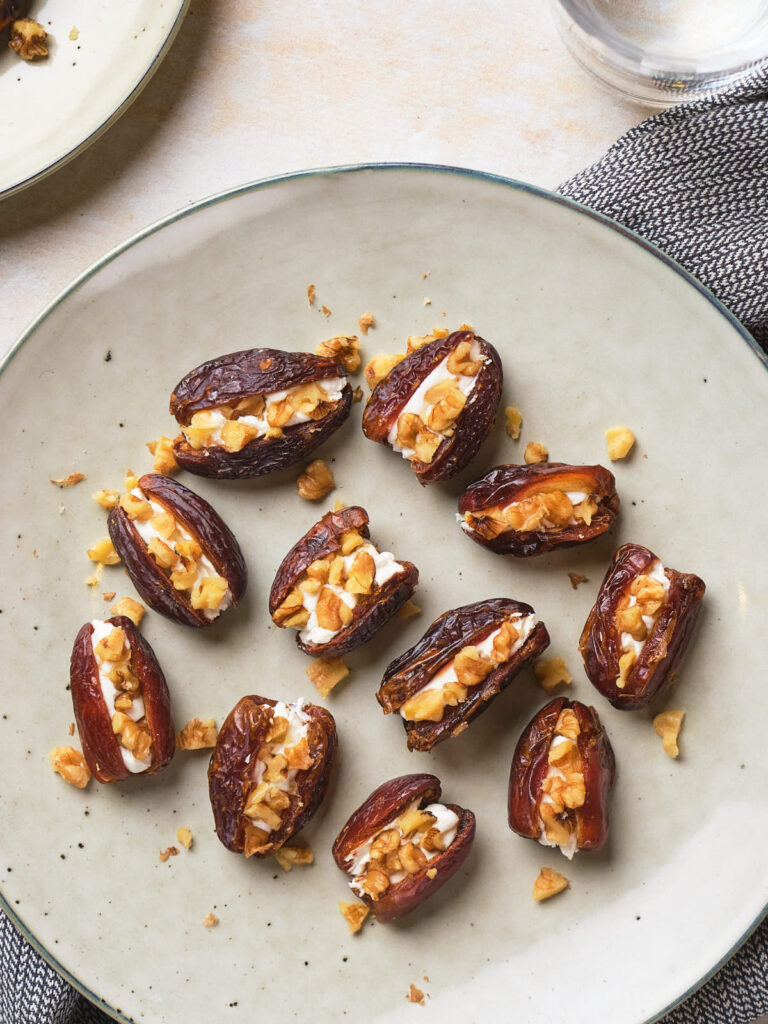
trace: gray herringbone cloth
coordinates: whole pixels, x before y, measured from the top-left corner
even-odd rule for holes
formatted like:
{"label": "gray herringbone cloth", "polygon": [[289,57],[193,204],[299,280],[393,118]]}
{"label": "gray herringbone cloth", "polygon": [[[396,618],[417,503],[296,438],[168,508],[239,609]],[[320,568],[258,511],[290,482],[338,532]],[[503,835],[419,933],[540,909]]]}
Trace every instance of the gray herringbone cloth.
{"label": "gray herringbone cloth", "polygon": [[[768,346],[768,66],[752,75],[746,87],[716,101],[671,109],[653,117],[625,134],[597,164],[565,183],[559,191],[618,220],[658,246],[699,278],[746,326],[764,347]],[[0,912],[0,1024],[105,1024],[109,1019],[76,992],[37,956]],[[666,1018],[663,1024],[745,1024],[768,1010],[768,922],[752,937],[712,981]]]}

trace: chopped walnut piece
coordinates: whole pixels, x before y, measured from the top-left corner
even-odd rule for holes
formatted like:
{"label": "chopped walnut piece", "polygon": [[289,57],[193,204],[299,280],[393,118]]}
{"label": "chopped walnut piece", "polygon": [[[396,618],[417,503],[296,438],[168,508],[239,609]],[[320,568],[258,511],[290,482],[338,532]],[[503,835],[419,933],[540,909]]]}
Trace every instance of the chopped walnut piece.
{"label": "chopped walnut piece", "polygon": [[317,355],[331,358],[341,365],[350,373],[357,371],[361,365],[361,361],[359,340],[357,336],[347,336],[339,335],[317,345],[315,351]]}
{"label": "chopped walnut piece", "polygon": [[208,576],[201,579],[194,585],[190,597],[190,602],[193,609],[217,609],[226,595],[229,585],[226,578],[218,576]]}
{"label": "chopped walnut piece", "polygon": [[545,900],[563,891],[569,887],[569,882],[567,878],[551,868],[546,867],[542,867],[538,876],[534,883],[532,895],[534,900],[538,902]]}
{"label": "chopped walnut piece", "polygon": [[69,736],[73,736],[75,731],[75,724],[76,723],[72,722],[69,725],[68,730],[68,734]]}
{"label": "chopped walnut piece", "polygon": [[312,864],[314,860],[313,852],[311,846],[283,846],[275,852],[275,856],[282,869],[286,872],[290,872],[294,865],[302,866]]}
{"label": "chopped walnut piece", "polygon": [[68,35],[68,38],[72,41],[76,41],[79,37],[79,29],[75,26],[73,26]]}
{"label": "chopped walnut piece", "polygon": [[308,304],[311,308],[315,302],[316,293],[316,289],[314,284],[307,285],[307,294]]}
{"label": "chopped walnut piece", "polygon": [[364,370],[364,374],[366,381],[371,389],[374,389],[379,382],[400,362],[405,358],[405,353],[395,353],[393,354],[380,354],[374,357],[366,366]]}
{"label": "chopped walnut piece", "polygon": [[172,439],[166,436],[162,436],[155,440],[147,443],[147,448],[154,458],[153,464],[153,468],[155,472],[167,475],[174,472],[179,469],[179,465],[175,457],[173,450],[173,443]]}
{"label": "chopped walnut piece", "polygon": [[350,673],[342,658],[320,658],[313,661],[306,670],[307,675],[323,697],[327,697],[339,682],[347,677]]}
{"label": "chopped walnut piece", "polygon": [[467,645],[458,652],[453,661],[453,668],[459,682],[463,686],[469,687],[476,685],[488,676],[496,666],[492,659],[483,656],[475,645]]}
{"label": "chopped walnut piece", "polygon": [[110,490],[100,489],[92,495],[93,500],[97,502],[104,509],[110,510],[117,505],[119,498],[119,492],[116,490]]}
{"label": "chopped walnut piece", "polygon": [[588,581],[588,579],[585,575],[578,573],[573,572],[569,572],[568,575],[572,588],[576,590],[580,584]]}
{"label": "chopped walnut piece", "polygon": [[89,575],[85,580],[85,584],[89,587],[94,588],[99,585],[99,577],[95,575]]}
{"label": "chopped walnut piece", "polygon": [[219,923],[219,919],[211,912],[209,912],[203,921],[203,926],[209,929],[216,927]]}
{"label": "chopped walnut piece", "polygon": [[[122,597],[110,608],[110,612],[114,615],[121,615],[129,618],[138,627],[145,613],[145,608],[141,603],[129,597]],[[114,597],[114,591],[111,596]]]}
{"label": "chopped walnut piece", "polygon": [[632,431],[626,426],[616,426],[618,427],[608,428],[605,432],[607,453],[611,462],[625,458],[631,450],[635,442],[635,437]]}
{"label": "chopped walnut piece", "polygon": [[49,754],[50,767],[56,772],[67,782],[74,787],[82,789],[86,787],[91,777],[91,773],[83,755],[80,751],[70,746],[55,747]]}
{"label": "chopped walnut piece", "polygon": [[673,759],[679,757],[679,749],[677,741],[685,714],[685,710],[669,710],[654,716],[653,723],[654,730],[661,738],[664,751]]}
{"label": "chopped walnut piece", "polygon": [[537,662],[533,669],[539,683],[546,692],[550,693],[560,684],[569,685],[573,679],[572,675],[567,670],[564,659],[560,657],[554,657],[547,660]]}
{"label": "chopped walnut piece", "polygon": [[111,540],[108,536],[99,540],[90,548],[86,552],[89,559],[102,565],[114,565],[120,563],[120,558],[115,550]]}
{"label": "chopped walnut piece", "polygon": [[518,408],[511,406],[505,407],[505,425],[508,436],[515,440],[519,439],[521,430],[522,420],[522,414]]}
{"label": "chopped walnut piece", "polygon": [[413,599],[409,599],[401,607],[396,614],[396,617],[400,619],[408,619],[416,617],[421,614],[422,609]]}
{"label": "chopped walnut piece", "polygon": [[524,459],[527,464],[539,463],[548,461],[548,451],[545,445],[538,442],[529,442],[524,453]]}
{"label": "chopped walnut piece", "polygon": [[48,34],[42,25],[33,19],[24,18],[12,23],[10,40],[8,45],[24,60],[31,61],[48,57],[48,48],[47,44]]}
{"label": "chopped walnut piece", "polygon": [[56,479],[51,478],[50,482],[61,488],[73,486],[86,479],[85,474],[78,472],[72,472],[67,477]]}
{"label": "chopped walnut piece", "polygon": [[422,1006],[425,1006],[424,993],[411,982],[409,993],[405,996],[406,1000],[412,1003],[416,1003]]}
{"label": "chopped walnut piece", "polygon": [[330,316],[332,312],[327,306],[323,305],[321,305],[320,310],[326,318]]}
{"label": "chopped walnut piece", "polygon": [[433,868],[428,869],[426,872],[426,876],[431,879],[435,877],[437,873],[437,869],[433,867]]}
{"label": "chopped walnut piece", "polygon": [[192,831],[186,827],[179,827],[177,831],[177,840],[185,849],[189,850],[191,848],[193,841]]}
{"label": "chopped walnut piece", "polygon": [[359,328],[362,334],[367,335],[369,328],[376,326],[375,318],[371,312],[366,312],[358,318],[358,322]]}
{"label": "chopped walnut piece", "polygon": [[323,498],[334,489],[335,483],[332,472],[323,459],[316,459],[308,465],[297,481],[297,492],[300,497],[306,500],[315,501]]}
{"label": "chopped walnut piece", "polygon": [[167,862],[170,857],[174,856],[178,856],[179,852],[178,848],[174,846],[168,846],[165,850],[161,850],[159,854],[159,860],[164,863]]}
{"label": "chopped walnut piece", "polygon": [[364,921],[370,912],[370,908],[362,903],[349,903],[339,902],[338,905],[341,912],[348,924],[350,934],[354,934],[360,931]]}
{"label": "chopped walnut piece", "polygon": [[112,601],[116,594],[115,590],[110,592],[104,592],[102,595],[102,599],[106,602]]}
{"label": "chopped walnut piece", "polygon": [[213,718],[202,720],[196,717],[188,721],[181,731],[176,735],[176,745],[179,750],[192,750],[216,747],[217,732]]}

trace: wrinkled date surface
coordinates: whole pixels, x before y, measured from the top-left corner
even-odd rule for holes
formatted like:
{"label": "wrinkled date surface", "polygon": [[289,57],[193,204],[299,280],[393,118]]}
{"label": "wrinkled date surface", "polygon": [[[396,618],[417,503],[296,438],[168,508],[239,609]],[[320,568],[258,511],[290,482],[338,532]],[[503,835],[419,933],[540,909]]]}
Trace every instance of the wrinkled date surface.
{"label": "wrinkled date surface", "polygon": [[352,877],[350,887],[371,909],[378,920],[385,922],[394,920],[411,911],[436,891],[458,870],[468,855],[475,834],[475,817],[473,813],[456,805],[439,803],[441,792],[440,782],[434,775],[412,774],[393,779],[378,787],[351,816],[334,842],[333,855],[338,867]]}
{"label": "wrinkled date surface", "polygon": [[136,488],[122,495],[117,506],[111,510],[108,522],[109,533],[135,587],[146,603],[158,612],[179,623],[194,627],[209,626],[228,605],[236,606],[246,589],[247,571],[241,550],[233,534],[207,501],[175,480],[159,474],[148,474],[141,477]]}
{"label": "wrinkled date surface", "polygon": [[242,698],[231,711],[221,728],[208,770],[209,792],[217,836],[228,849],[249,856],[265,857],[274,852],[310,821],[324,799],[337,746],[337,737],[334,719],[326,709],[300,700],[291,705],[252,694]]}
{"label": "wrinkled date surface", "polygon": [[2,32],[16,20],[26,16],[31,5],[30,0],[0,0],[0,32]]}
{"label": "wrinkled date surface", "polygon": [[406,732],[408,749],[429,750],[443,740],[459,735],[528,664],[549,646],[549,636],[543,623],[536,621],[532,606],[509,599],[499,598],[469,604],[446,612],[433,622],[419,641],[387,667],[377,698],[386,713],[400,711]]}
{"label": "wrinkled date surface", "polygon": [[478,543],[497,553],[521,557],[537,555],[559,547],[571,546],[592,540],[608,530],[616,517],[620,504],[613,475],[602,466],[575,466],[558,463],[539,463],[530,465],[504,465],[496,467],[465,490],[459,501],[459,522],[465,533]]}
{"label": "wrinkled date surface", "polygon": [[418,581],[418,569],[409,562],[396,560],[390,552],[379,552],[369,540],[368,515],[362,507],[350,506],[339,511],[328,513],[305,534],[284,558],[278,570],[270,592],[269,609],[275,623],[281,628],[298,628],[297,644],[304,653],[319,657],[337,656],[356,648],[371,638],[411,596]]}
{"label": "wrinkled date surface", "polygon": [[510,828],[522,836],[538,840],[543,845],[558,846],[569,859],[578,850],[597,850],[606,842],[608,827],[608,804],[615,774],[615,761],[612,747],[594,709],[562,697],[551,701],[537,713],[522,734],[514,753],[509,784],[508,808]]}
{"label": "wrinkled date surface", "polygon": [[264,348],[231,353],[205,363],[190,372],[176,386],[170,398],[170,410],[183,431],[174,441],[174,455],[183,467],[202,476],[231,479],[253,477],[275,472],[299,461],[328,439],[349,415],[353,394],[343,369],[331,358]]}
{"label": "wrinkled date surface", "polygon": [[449,479],[471,461],[492,428],[501,394],[503,374],[500,358],[495,348],[470,330],[461,330],[419,347],[394,366],[376,386],[365,408],[362,425],[365,435],[372,440],[390,446],[410,461],[412,469],[422,485]]}
{"label": "wrinkled date surface", "polygon": [[649,549],[637,544],[625,544],[617,550],[607,571],[581,636],[580,649],[588,676],[597,689],[617,708],[631,710],[646,706],[663,690],[689,643],[705,591],[705,583],[697,576],[666,568]]}
{"label": "wrinkled date surface", "polygon": [[125,778],[130,774],[151,774],[161,771],[170,761],[175,751],[175,735],[167,686],[162,671],[150,646],[127,616],[114,616],[104,621],[88,622],[80,630],[74,642],[70,665],[70,686],[76,722],[84,756],[93,774],[100,783],[111,783]]}

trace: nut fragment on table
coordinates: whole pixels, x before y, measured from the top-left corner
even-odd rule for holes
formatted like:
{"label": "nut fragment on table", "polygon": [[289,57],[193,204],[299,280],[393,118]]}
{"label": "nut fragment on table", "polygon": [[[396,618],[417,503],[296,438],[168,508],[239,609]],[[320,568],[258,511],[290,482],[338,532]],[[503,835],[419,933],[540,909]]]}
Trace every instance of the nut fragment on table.
{"label": "nut fragment on table", "polygon": [[559,684],[570,685],[573,678],[568,670],[562,657],[554,657],[547,660],[538,662],[534,667],[535,676],[544,690],[550,694]]}
{"label": "nut fragment on table", "polygon": [[182,826],[177,829],[177,840],[185,849],[189,850],[191,848],[193,841],[192,831],[187,827]]}
{"label": "nut fragment on table", "polygon": [[664,751],[675,760],[679,755],[679,749],[677,741],[680,733],[685,712],[684,710],[669,710],[654,716],[653,723],[654,730],[661,738]]}
{"label": "nut fragment on table", "polygon": [[358,337],[339,335],[318,344],[315,350],[316,355],[329,358],[340,364],[348,373],[354,373],[359,369],[361,364],[360,345]]}
{"label": "nut fragment on table", "polygon": [[412,983],[411,982],[409,992],[405,997],[407,1001],[423,1006],[425,1005],[425,999],[423,991]]}
{"label": "nut fragment on table", "polygon": [[635,436],[631,430],[625,426],[619,426],[607,429],[605,432],[607,453],[611,461],[619,460],[624,458],[628,455],[635,443]]}
{"label": "nut fragment on table", "polygon": [[568,572],[568,576],[571,584],[572,589],[576,590],[579,586],[581,584],[588,581],[588,578],[584,575],[579,573],[573,572]]}
{"label": "nut fragment on table", "polygon": [[174,846],[170,846],[160,851],[159,856],[159,860],[164,863],[167,862],[170,857],[178,856],[179,852],[178,848]]}
{"label": "nut fragment on table", "polygon": [[14,21],[11,27],[9,46],[23,59],[27,61],[33,61],[46,58],[48,54],[48,34],[43,26],[33,19],[25,18]]}
{"label": "nut fragment on table", "polygon": [[306,500],[314,501],[322,499],[336,487],[332,472],[323,459],[317,459],[310,463],[298,478],[297,483],[297,492],[299,496]]}
{"label": "nut fragment on table", "polygon": [[211,748],[215,746],[218,735],[214,719],[210,718],[203,720],[196,717],[188,721],[176,737],[176,745],[179,750],[193,750]]}
{"label": "nut fragment on table", "polygon": [[90,548],[86,552],[89,559],[101,565],[117,565],[121,560],[119,555],[115,549],[112,541],[108,536],[99,540]]}
{"label": "nut fragment on table", "polygon": [[540,902],[555,896],[569,887],[569,881],[566,877],[554,870],[548,867],[542,867],[539,874],[534,883],[532,894],[534,900]]}
{"label": "nut fragment on table", "polygon": [[360,931],[365,920],[370,912],[370,908],[362,903],[355,902],[351,903],[339,902],[338,906],[348,925],[350,934],[355,934]]}
{"label": "nut fragment on table", "polygon": [[203,922],[204,927],[210,929],[218,926],[219,922],[219,918],[214,915],[213,912],[209,912],[204,919]]}
{"label": "nut fragment on table", "polygon": [[69,746],[60,746],[50,751],[49,758],[51,768],[60,775],[67,782],[76,788],[83,789],[88,785],[91,777],[91,772],[81,751]]}
{"label": "nut fragment on table", "polygon": [[314,660],[306,670],[307,675],[316,687],[322,696],[327,697],[337,684],[349,675],[350,671],[341,657],[337,658],[321,658]]}
{"label": "nut fragment on table", "polygon": [[63,478],[55,479],[51,478],[50,482],[61,488],[73,486],[86,479],[85,473],[77,472],[73,472]]}
{"label": "nut fragment on table", "polygon": [[548,450],[544,444],[537,442],[529,442],[525,448],[524,457],[525,464],[536,464],[548,461]]}
{"label": "nut fragment on table", "polygon": [[312,848],[306,844],[302,846],[283,846],[276,850],[275,857],[282,869],[286,872],[290,872],[293,866],[306,866],[314,863],[314,856]]}
{"label": "nut fragment on table", "polygon": [[109,510],[113,508],[117,505],[119,498],[119,491],[110,489],[101,489],[92,495],[93,500],[103,508]]}
{"label": "nut fragment on table", "polygon": [[508,405],[505,409],[505,426],[507,434],[513,439],[517,440],[520,436],[522,421],[522,415],[519,409]]}
{"label": "nut fragment on table", "polygon": [[369,328],[376,326],[376,322],[372,313],[369,311],[361,315],[358,319],[359,328],[362,334],[367,335]]}

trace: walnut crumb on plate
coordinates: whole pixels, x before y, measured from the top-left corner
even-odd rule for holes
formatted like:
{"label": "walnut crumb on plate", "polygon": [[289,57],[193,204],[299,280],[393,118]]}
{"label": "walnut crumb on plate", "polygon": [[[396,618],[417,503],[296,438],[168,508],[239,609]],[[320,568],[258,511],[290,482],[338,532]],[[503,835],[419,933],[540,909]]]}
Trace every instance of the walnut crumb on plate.
{"label": "walnut crumb on plate", "polygon": [[585,575],[578,573],[572,572],[568,572],[568,576],[570,580],[571,586],[574,590],[577,589],[580,584],[588,581],[588,579]]}
{"label": "walnut crumb on plate", "polygon": [[337,684],[349,675],[350,671],[340,656],[336,658],[323,658],[315,659],[306,670],[307,675],[316,687],[322,696],[327,697]]}
{"label": "walnut crumb on plate", "polygon": [[316,459],[307,466],[297,479],[297,492],[300,497],[309,501],[317,501],[327,496],[335,487],[334,477],[328,465],[321,459]]}
{"label": "walnut crumb on plate", "polygon": [[418,988],[411,982],[409,993],[405,997],[407,1001],[423,1006],[425,1005],[425,1000],[423,991]]}
{"label": "walnut crumb on plate", "polygon": [[535,676],[544,690],[549,693],[553,691],[559,684],[570,685],[573,679],[566,667],[564,659],[560,657],[553,658],[537,662],[534,668]]}
{"label": "walnut crumb on plate", "polygon": [[570,883],[567,878],[551,868],[546,867],[542,867],[539,874],[534,883],[532,894],[534,900],[540,902],[550,898],[558,894],[568,888]]}
{"label": "walnut crumb on plate", "polygon": [[372,313],[369,311],[361,315],[358,319],[359,328],[362,334],[367,335],[369,329],[376,326],[376,322]]}
{"label": "walnut crumb on plate", "polygon": [[68,476],[58,479],[50,478],[50,482],[59,487],[62,488],[73,486],[81,482],[86,479],[85,474],[78,472],[71,472]]}
{"label": "walnut crumb on plate", "polygon": [[524,459],[526,464],[534,464],[548,461],[548,450],[544,444],[537,442],[529,442],[526,447],[524,454]]}
{"label": "walnut crumb on plate", "polygon": [[338,906],[348,925],[350,934],[354,934],[360,931],[365,920],[370,912],[370,908],[361,903],[351,903],[339,902]]}
{"label": "walnut crumb on plate", "polygon": [[193,841],[192,831],[186,827],[179,827],[177,831],[177,840],[185,849],[189,850],[191,848]]}
{"label": "walnut crumb on plate", "polygon": [[204,928],[211,929],[219,925],[219,919],[210,911],[207,916],[204,918],[203,922]]}
{"label": "walnut crumb on plate", "polygon": [[213,718],[202,720],[198,718],[190,719],[176,737],[177,748],[183,750],[192,750],[210,748],[216,746],[217,732]]}
{"label": "walnut crumb on plate", "polygon": [[677,741],[680,733],[685,712],[684,710],[668,710],[655,716],[653,720],[654,729],[661,738],[664,751],[675,760],[679,755],[679,749]]}
{"label": "walnut crumb on plate", "polygon": [[68,783],[76,788],[82,789],[86,787],[91,777],[91,773],[83,755],[80,751],[70,746],[60,746],[50,751],[49,758],[51,768],[56,772]]}

